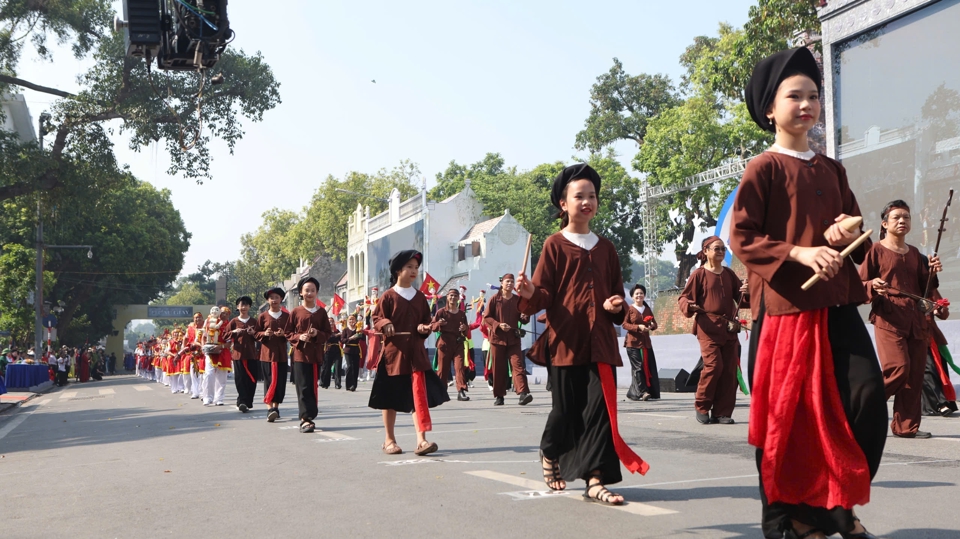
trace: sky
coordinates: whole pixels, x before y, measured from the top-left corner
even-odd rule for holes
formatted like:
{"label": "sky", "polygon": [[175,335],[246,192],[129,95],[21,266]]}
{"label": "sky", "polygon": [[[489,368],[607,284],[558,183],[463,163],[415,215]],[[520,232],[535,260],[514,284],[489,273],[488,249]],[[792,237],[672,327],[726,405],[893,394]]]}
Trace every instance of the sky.
{"label": "sky", "polygon": [[[452,159],[464,165],[478,161],[488,152],[501,152],[508,166],[529,169],[546,162],[573,162],[579,155],[572,146],[589,113],[589,91],[598,76],[608,71],[617,56],[628,74],[665,73],[677,82],[683,71],[677,59],[697,35],[715,35],[720,21],[742,27],[755,0],[516,1],[510,0],[411,2],[379,1],[360,2],[300,0],[279,3],[238,0],[229,3],[229,19],[237,37],[230,47],[262,54],[280,83],[281,105],[265,113],[262,123],[244,121],[245,135],[231,156],[225,144],[212,144],[212,179],[199,186],[193,180],[166,174],[169,160],[162,142],[138,153],[129,150],[127,138],[118,134],[113,136],[118,162],[128,165],[137,177],[172,192],[172,200],[193,235],[182,273],[189,273],[208,259],[222,262],[239,258],[241,234],[257,230],[261,214],[275,207],[299,211],[326,177],[391,168],[406,158],[418,164],[429,187]],[[76,77],[91,65],[89,60],[78,61],[66,50],[57,52],[53,64],[25,55],[18,74],[34,83],[77,91]],[[56,98],[28,90],[24,93],[34,119]],[[615,147],[626,167],[637,149],[633,143],[621,143]],[[219,224],[226,210],[229,226]]]}

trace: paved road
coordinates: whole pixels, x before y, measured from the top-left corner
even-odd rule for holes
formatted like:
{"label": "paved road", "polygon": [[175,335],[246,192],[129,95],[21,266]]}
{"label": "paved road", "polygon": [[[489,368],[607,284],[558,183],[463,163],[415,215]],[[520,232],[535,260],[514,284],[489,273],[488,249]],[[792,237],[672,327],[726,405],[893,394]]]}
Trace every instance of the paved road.
{"label": "paved road", "polygon": [[[539,438],[550,402],[540,385],[530,406],[518,407],[513,399],[495,409],[486,387],[473,389],[471,403],[450,402],[433,411],[438,454],[421,460],[412,454],[416,440],[409,415],[398,419],[398,439],[408,454],[390,457],[379,452],[383,436],[379,413],[366,407],[370,383],[362,383],[356,393],[322,390],[317,434],[300,434],[289,398],[278,423],[267,424],[263,406],[244,416],[231,407],[206,408],[157,384],[127,375],[94,383],[76,384],[42,395],[15,412],[0,415],[0,490],[3,502],[0,538],[88,538],[189,537],[213,539],[293,537],[408,538],[581,538],[593,535],[614,538],[759,538],[759,505],[753,451],[746,443],[747,398],[741,398],[733,426],[702,426],[694,421],[690,395],[670,395],[658,402],[636,403],[620,399],[620,422],[625,439],[653,466],[647,476],[629,476],[616,488],[630,503],[618,509],[581,502],[582,482],[574,482],[566,495],[546,495],[537,460]],[[960,480],[960,418],[924,418],[924,427],[938,436],[930,440],[889,439],[883,465],[874,485],[872,503],[858,511],[872,532],[893,539],[960,538],[960,517],[954,508]]]}

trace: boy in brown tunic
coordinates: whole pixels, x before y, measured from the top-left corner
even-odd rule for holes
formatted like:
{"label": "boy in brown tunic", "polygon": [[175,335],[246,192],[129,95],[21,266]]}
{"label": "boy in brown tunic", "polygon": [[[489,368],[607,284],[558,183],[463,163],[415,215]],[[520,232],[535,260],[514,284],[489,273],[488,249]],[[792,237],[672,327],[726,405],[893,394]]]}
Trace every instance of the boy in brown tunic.
{"label": "boy in brown tunic", "polygon": [[[884,376],[885,393],[887,398],[894,396],[893,415],[891,430],[895,436],[906,438],[931,438],[930,432],[920,431],[922,389],[929,335],[927,320],[918,308],[917,301],[901,294],[905,293],[918,297],[924,295],[930,269],[936,272],[941,267],[937,256],[930,258],[929,267],[916,247],[906,244],[905,239],[911,228],[910,209],[903,200],[894,200],[886,205],[881,214],[881,241],[870,248],[859,272],[871,304],[870,322],[874,324],[877,349]],[[938,284],[934,276],[934,288]]]}
{"label": "boy in brown tunic", "polygon": [[696,255],[702,266],[691,274],[678,300],[681,312],[688,318],[696,316],[693,332],[700,344],[703,368],[695,398],[696,420],[703,424],[714,423],[733,424],[732,413],[736,403],[737,380],[736,376],[739,363],[739,343],[738,332],[729,331],[730,321],[738,321],[738,306],[747,289],[732,270],[722,265],[727,250],[719,236],[711,236],[703,240],[701,251]]}
{"label": "boy in brown tunic", "polygon": [[465,312],[460,306],[460,292],[456,289],[450,289],[446,295],[446,306],[437,312],[432,321],[431,330],[441,332],[437,342],[438,366],[438,375],[441,381],[445,383],[450,379],[452,363],[458,395],[458,401],[469,401],[467,394],[466,368],[464,362],[465,341],[469,338],[470,329]]}
{"label": "boy in brown tunic", "polygon": [[280,417],[279,412],[279,404],[283,402],[285,394],[286,380],[288,365],[288,350],[289,344],[284,333],[285,328],[289,318],[289,313],[281,309],[281,304],[285,292],[280,288],[273,288],[264,293],[264,297],[268,300],[269,308],[258,317],[256,339],[261,343],[260,356],[264,386],[264,403],[268,405],[268,422],[273,422]]}
{"label": "boy in brown tunic", "polygon": [[285,334],[292,347],[294,379],[299,408],[300,432],[305,433],[313,432],[315,428],[314,420],[318,413],[319,368],[322,363],[323,346],[330,334],[330,325],[326,311],[316,303],[319,281],[312,277],[308,277],[301,280],[298,285],[298,291],[302,298],[302,303],[291,312],[285,330]]}
{"label": "boy in brown tunic", "polygon": [[529,323],[529,315],[521,313],[518,307],[520,299],[514,292],[514,275],[507,273],[500,279],[501,285],[500,292],[491,297],[485,309],[484,322],[488,325],[490,348],[490,361],[492,365],[494,405],[503,405],[506,392],[507,370],[509,365],[513,372],[513,384],[515,392],[519,395],[519,405],[525,405],[534,400],[529,392],[524,358],[521,353],[521,341],[519,325]]}
{"label": "boy in brown tunic", "polygon": [[231,344],[233,355],[233,368],[235,384],[238,394],[236,408],[243,413],[247,413],[253,406],[254,396],[257,384],[257,375],[260,371],[259,356],[256,345],[257,320],[250,317],[251,298],[247,296],[242,296],[235,301],[239,311],[238,316],[232,319],[223,330]]}

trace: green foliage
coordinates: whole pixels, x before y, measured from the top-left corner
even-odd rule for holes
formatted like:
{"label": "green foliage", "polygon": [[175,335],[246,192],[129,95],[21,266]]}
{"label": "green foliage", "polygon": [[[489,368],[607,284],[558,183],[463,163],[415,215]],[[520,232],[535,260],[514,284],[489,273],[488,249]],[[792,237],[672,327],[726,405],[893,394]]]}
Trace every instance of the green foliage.
{"label": "green foliage", "polygon": [[[34,306],[28,303],[28,298],[32,298],[35,290],[35,250],[15,243],[3,244],[0,254],[0,329],[11,331],[12,341],[25,344],[34,340]],[[55,279],[52,272],[44,271],[44,287],[46,292],[53,286]]]}
{"label": "green foliage", "polygon": [[631,76],[624,71],[622,63],[614,57],[614,64],[608,72],[599,76],[591,89],[590,98],[591,111],[585,122],[585,128],[576,135],[575,147],[579,150],[588,150],[593,153],[599,152],[607,146],[619,140],[633,140],[638,146],[643,145],[649,120],[665,110],[677,104],[678,99],[671,81],[664,75],[651,75],[643,74]]}
{"label": "green foliage", "polygon": [[6,0],[0,4],[0,21],[4,22],[0,30],[0,71],[6,74],[15,74],[25,44],[30,41],[41,58],[51,60],[51,52],[48,46],[48,39],[53,36],[58,44],[69,43],[76,58],[81,58],[91,51],[108,30],[114,15],[110,0]]}

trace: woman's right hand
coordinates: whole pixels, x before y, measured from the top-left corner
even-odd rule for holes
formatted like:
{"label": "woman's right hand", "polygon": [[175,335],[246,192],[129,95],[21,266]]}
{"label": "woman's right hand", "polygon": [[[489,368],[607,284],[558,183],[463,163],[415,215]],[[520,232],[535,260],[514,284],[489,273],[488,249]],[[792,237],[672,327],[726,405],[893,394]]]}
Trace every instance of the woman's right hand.
{"label": "woman's right hand", "polygon": [[831,278],[837,275],[843,263],[843,259],[836,250],[824,246],[816,247],[804,247],[796,246],[791,249],[788,258],[812,269],[823,281],[827,281]]}

